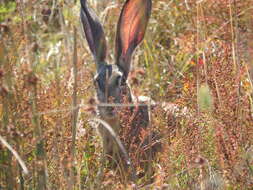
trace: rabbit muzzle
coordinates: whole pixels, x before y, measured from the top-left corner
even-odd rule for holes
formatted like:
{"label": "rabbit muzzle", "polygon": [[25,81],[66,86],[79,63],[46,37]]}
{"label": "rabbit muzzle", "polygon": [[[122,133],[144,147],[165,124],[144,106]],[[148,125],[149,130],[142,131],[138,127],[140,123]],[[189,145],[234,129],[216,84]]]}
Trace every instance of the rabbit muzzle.
{"label": "rabbit muzzle", "polygon": [[109,118],[116,117],[116,116],[120,110],[121,106],[118,105],[124,102],[131,102],[131,95],[130,90],[124,77],[123,73],[118,66],[114,64],[115,65],[102,65],[98,70],[98,72],[94,79],[94,83],[96,88],[96,93],[99,104],[98,106],[99,114],[100,116]]}

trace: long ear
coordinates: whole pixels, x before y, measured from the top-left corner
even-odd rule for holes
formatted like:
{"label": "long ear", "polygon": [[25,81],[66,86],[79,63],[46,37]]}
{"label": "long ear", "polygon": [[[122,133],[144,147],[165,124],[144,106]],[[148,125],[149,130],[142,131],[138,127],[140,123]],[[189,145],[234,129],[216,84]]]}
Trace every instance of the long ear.
{"label": "long ear", "polygon": [[106,42],[104,33],[103,28],[98,19],[98,18],[93,10],[87,6],[87,0],[80,0],[81,6],[81,10],[80,15],[83,28],[88,44],[96,62],[98,66],[103,62],[104,62],[106,55]]}
{"label": "long ear", "polygon": [[127,78],[130,68],[131,57],[133,52],[140,42],[143,40],[147,25],[151,12],[152,0],[127,0],[123,7],[118,23],[117,27],[116,46],[116,62],[124,72],[125,77]]}

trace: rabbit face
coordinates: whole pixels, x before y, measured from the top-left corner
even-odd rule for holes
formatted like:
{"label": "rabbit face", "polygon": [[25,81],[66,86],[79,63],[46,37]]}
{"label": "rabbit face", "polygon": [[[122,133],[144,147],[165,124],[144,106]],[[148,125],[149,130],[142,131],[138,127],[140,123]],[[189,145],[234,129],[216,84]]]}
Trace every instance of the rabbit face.
{"label": "rabbit face", "polygon": [[[101,103],[122,103],[123,101],[123,96],[125,96],[129,97],[130,95],[130,91],[125,90],[129,88],[128,87],[124,78],[123,72],[121,71],[117,65],[113,64],[114,65],[102,65],[98,70],[98,72],[94,79],[94,84],[96,88],[96,92],[98,101]],[[115,116],[117,111],[119,111],[118,107],[108,106],[98,106],[99,111],[102,116],[111,117]]]}

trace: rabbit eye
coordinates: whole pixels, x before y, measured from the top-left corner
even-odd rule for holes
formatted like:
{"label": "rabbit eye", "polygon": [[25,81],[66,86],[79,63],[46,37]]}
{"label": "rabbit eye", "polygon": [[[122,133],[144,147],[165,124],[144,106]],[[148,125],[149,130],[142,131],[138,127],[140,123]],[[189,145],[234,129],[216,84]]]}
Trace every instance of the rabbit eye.
{"label": "rabbit eye", "polygon": [[96,84],[98,83],[98,78],[96,77],[93,78],[93,83]]}
{"label": "rabbit eye", "polygon": [[94,79],[93,82],[95,87],[98,88],[99,86],[99,81],[96,79]]}
{"label": "rabbit eye", "polygon": [[94,85],[96,88],[100,88],[100,86],[99,77],[95,77],[93,80]]}
{"label": "rabbit eye", "polygon": [[119,86],[123,85],[122,84],[122,76],[118,76],[116,79],[116,84]]}

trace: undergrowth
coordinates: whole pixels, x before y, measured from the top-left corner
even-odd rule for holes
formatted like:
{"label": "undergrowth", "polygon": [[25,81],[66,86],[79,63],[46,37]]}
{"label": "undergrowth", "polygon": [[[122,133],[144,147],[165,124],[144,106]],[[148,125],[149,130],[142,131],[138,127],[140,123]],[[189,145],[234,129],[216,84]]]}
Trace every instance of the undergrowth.
{"label": "undergrowth", "polygon": [[[93,80],[95,73],[95,65],[86,43],[82,36],[79,18],[80,5],[78,1],[47,0],[39,1],[26,0],[14,1],[2,0],[0,4],[0,113],[1,123],[0,134],[20,156],[30,172],[26,175],[16,159],[4,144],[0,143],[0,189],[171,189],[253,189],[253,183],[253,65],[252,61],[253,33],[253,4],[251,0],[237,1],[214,0],[199,1],[187,0],[183,1],[153,0],[152,14],[144,40],[133,56],[132,69],[129,78],[133,94],[150,96],[157,104],[151,110],[150,130],[159,131],[162,147],[155,160],[149,163],[154,170],[153,176],[144,176],[133,181],[129,180],[124,172],[111,169],[102,158],[103,151],[100,138],[89,120],[96,117]],[[104,25],[109,47],[113,47],[117,20],[124,0],[88,1],[98,14]],[[138,152],[128,152],[138,172]],[[122,131],[121,140],[130,146],[133,138]],[[114,50],[108,49],[108,61],[113,60]],[[76,123],[76,139],[73,147],[73,127]],[[123,126],[127,127],[128,118],[124,119]],[[73,106],[75,99],[78,107]],[[76,93],[76,98],[72,94]]]}

